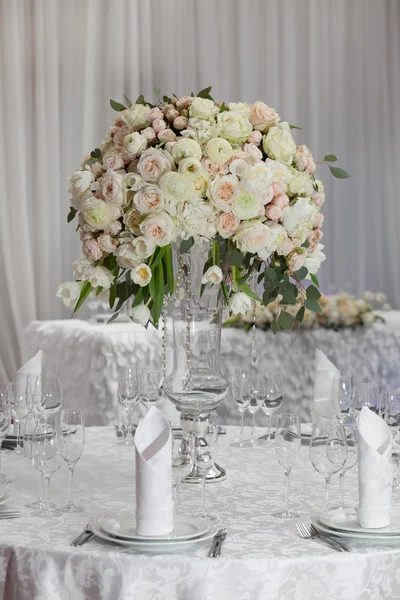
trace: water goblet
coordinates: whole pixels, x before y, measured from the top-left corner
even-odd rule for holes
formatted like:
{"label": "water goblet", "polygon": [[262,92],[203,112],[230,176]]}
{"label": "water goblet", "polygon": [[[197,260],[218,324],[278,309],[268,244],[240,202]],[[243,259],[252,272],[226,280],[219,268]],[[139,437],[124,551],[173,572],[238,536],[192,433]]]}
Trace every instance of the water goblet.
{"label": "water goblet", "polygon": [[218,427],[210,420],[195,419],[193,425],[193,441],[194,465],[202,475],[201,500],[201,512],[196,516],[213,521],[217,518],[205,512],[205,491],[206,475],[213,466],[215,461],[215,457],[218,438]]}
{"label": "water goblet", "polygon": [[144,404],[149,408],[152,406],[160,407],[165,400],[162,385],[162,380],[163,378],[161,370],[151,370],[143,369],[140,374],[139,381],[140,397]]}
{"label": "water goblet", "polygon": [[301,438],[300,421],[298,415],[282,414],[278,418],[275,434],[275,449],[279,464],[282,466],[285,476],[285,500],[283,510],[272,514],[276,518],[290,519],[299,518],[298,514],[290,510],[288,506],[289,477],[298,456],[301,446]]}
{"label": "water goblet", "polygon": [[35,414],[41,412],[40,416],[47,420],[53,415],[58,415],[62,408],[63,400],[61,382],[59,377],[50,377],[38,376],[35,381],[34,392],[33,396],[37,398],[33,402],[35,405]]}
{"label": "water goblet", "polygon": [[85,440],[85,431],[82,410],[69,410],[65,409],[61,411],[59,439],[59,448],[61,456],[68,465],[69,473],[69,497],[66,505],[60,509],[64,513],[73,513],[82,512],[83,509],[75,504],[73,498],[73,479],[74,467],[81,457],[83,451]]}
{"label": "water goblet", "polygon": [[250,371],[239,368],[234,369],[232,380],[232,396],[238,410],[241,415],[241,419],[239,441],[230,445],[242,447],[244,446],[243,441],[244,415],[250,401],[250,393],[246,393],[246,385],[251,379]]}
{"label": "water goblet", "polygon": [[324,476],[326,484],[325,503],[325,510],[329,510],[330,490],[330,483],[332,475],[338,473],[344,465],[347,457],[347,447],[346,438],[343,427],[339,420],[335,417],[332,421],[319,416],[313,423],[313,427],[309,453],[310,459],[315,470]]}
{"label": "water goblet", "polygon": [[265,443],[266,447],[271,446],[271,415],[275,412],[282,406],[284,394],[284,387],[282,375],[280,372],[264,375],[260,373],[256,394],[256,400],[259,407],[267,415],[267,435]]}
{"label": "water goblet", "polygon": [[181,436],[172,436],[172,477],[173,491],[174,515],[179,515],[179,485],[184,478],[189,475],[193,467],[193,436],[184,434]]}
{"label": "water goblet", "polygon": [[30,386],[27,385],[27,377],[19,377],[16,381],[8,384],[8,389],[10,397],[11,414],[17,427],[17,441],[15,451],[16,454],[22,454],[23,449],[20,443],[20,435],[21,431],[20,426],[21,422],[26,418],[29,413],[30,407]]}
{"label": "water goblet", "polygon": [[11,415],[10,396],[8,390],[0,390],[0,484],[2,485],[12,483],[12,480],[1,472],[1,447],[3,442],[9,431],[11,423]]}
{"label": "water goblet", "polygon": [[45,423],[40,423],[34,430],[32,438],[32,460],[35,467],[44,474],[43,499],[43,503],[38,512],[39,516],[55,516],[62,513],[52,508],[49,503],[49,488],[51,475],[61,467],[62,459],[59,450],[59,428],[55,415],[50,415]]}
{"label": "water goblet", "polygon": [[131,426],[130,415],[133,407],[137,405],[139,401],[138,386],[138,378],[136,366],[124,366],[119,369],[118,387],[117,392],[119,401],[126,411],[126,415],[128,426],[128,433],[125,439],[125,445],[132,445]]}

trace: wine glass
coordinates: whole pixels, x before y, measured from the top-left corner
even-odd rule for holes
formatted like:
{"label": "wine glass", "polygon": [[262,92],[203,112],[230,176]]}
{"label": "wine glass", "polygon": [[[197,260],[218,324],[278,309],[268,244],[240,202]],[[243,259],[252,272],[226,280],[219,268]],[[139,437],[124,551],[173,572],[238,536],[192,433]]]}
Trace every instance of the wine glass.
{"label": "wine glass", "polygon": [[374,383],[359,383],[354,390],[352,400],[352,407],[357,418],[363,406],[366,406],[372,410],[373,412],[378,413],[380,408],[380,388],[378,384]]}
{"label": "wine glass", "polygon": [[338,376],[333,378],[332,399],[337,415],[341,420],[345,420],[349,416],[352,405],[353,387],[353,378],[350,376]]}
{"label": "wine glass", "polygon": [[73,498],[73,474],[75,465],[79,460],[83,451],[85,440],[85,431],[82,410],[69,410],[65,409],[61,411],[59,441],[59,447],[61,456],[68,465],[69,473],[69,497],[66,505],[59,510],[66,513],[73,513],[82,512],[83,509],[75,504]]}
{"label": "wine glass", "polygon": [[19,377],[16,381],[8,384],[8,389],[10,396],[11,414],[17,426],[17,442],[15,450],[15,454],[22,454],[23,449],[20,443],[20,423],[26,418],[29,413],[30,407],[30,398],[29,396],[30,388],[27,384],[27,377]]}
{"label": "wine glass", "polygon": [[178,516],[179,508],[179,486],[182,480],[188,475],[189,475],[193,467],[193,436],[184,434],[181,436],[172,436],[172,476],[173,490],[174,510],[174,514]]}
{"label": "wine glass", "polygon": [[9,431],[11,423],[11,415],[10,396],[8,390],[0,390],[0,484],[7,484],[12,483],[12,480],[1,472],[1,447],[3,442]]}
{"label": "wine glass", "polygon": [[344,465],[347,457],[347,449],[346,438],[343,427],[339,420],[335,417],[332,421],[320,417],[314,421],[309,452],[310,459],[316,471],[323,475],[326,483],[325,510],[329,509],[330,482],[332,475],[339,472]]}
{"label": "wine glass", "polygon": [[205,512],[205,491],[206,475],[213,466],[215,461],[216,448],[218,439],[218,427],[210,420],[195,419],[193,424],[194,464],[197,469],[202,475],[201,504],[201,511],[197,516],[211,521],[215,520],[215,517]]}
{"label": "wine glass", "polygon": [[122,366],[119,370],[118,387],[117,392],[119,401],[124,408],[126,412],[128,427],[128,434],[125,439],[125,445],[132,445],[130,413],[134,406],[136,406],[139,401],[138,388],[138,378],[136,366]]}
{"label": "wine glass", "polygon": [[288,506],[289,476],[298,456],[301,446],[301,435],[299,418],[297,415],[285,414],[279,415],[275,434],[275,448],[279,464],[282,466],[285,476],[285,500],[283,510],[272,514],[273,517],[287,519],[299,518],[298,514],[291,511]]}
{"label": "wine glass", "polygon": [[266,447],[271,445],[271,415],[282,406],[284,394],[284,388],[282,374],[279,372],[265,375],[260,374],[256,394],[256,400],[258,405],[267,417],[267,435],[265,443]]}
{"label": "wine glass", "polygon": [[[23,442],[23,451],[25,456],[33,463],[32,444],[34,431],[39,423],[36,418],[31,412],[26,419],[25,424]],[[39,494],[36,500],[27,504],[26,503],[26,507],[31,509],[40,510],[43,506],[43,501],[44,475],[42,471],[40,471]]]}
{"label": "wine glass", "polygon": [[59,429],[55,415],[50,415],[45,423],[40,423],[34,430],[32,438],[32,460],[34,465],[44,476],[43,499],[43,504],[38,513],[41,516],[54,516],[62,513],[52,508],[49,503],[49,487],[51,475],[61,467],[62,459],[59,450]]}
{"label": "wine glass", "polygon": [[232,396],[238,410],[241,415],[241,419],[239,439],[238,443],[230,444],[234,446],[244,447],[243,441],[244,415],[250,401],[250,393],[246,393],[246,386],[248,381],[249,383],[251,376],[250,371],[241,369],[240,367],[234,369],[232,380]]}
{"label": "wine glass", "polygon": [[62,408],[63,400],[61,383],[59,377],[48,377],[38,376],[35,381],[34,392],[34,398],[36,395],[36,400],[34,400],[36,414],[41,412],[39,420],[42,415],[46,421],[50,416],[58,414]]}
{"label": "wine glass", "polygon": [[[48,398],[48,394],[46,391],[46,386],[48,390],[48,386],[44,382],[42,394],[42,382],[45,379],[41,376],[28,376],[28,385],[30,386],[32,395],[31,410],[31,414],[35,422],[35,425],[38,425],[40,420],[44,415],[45,410]],[[53,406],[56,401],[52,401]],[[60,391],[61,389],[61,383],[60,385]]]}
{"label": "wine glass", "polygon": [[149,409],[152,405],[158,407],[162,405],[164,401],[164,395],[162,385],[163,374],[161,370],[149,370],[145,369],[141,371],[139,378],[140,398]]}

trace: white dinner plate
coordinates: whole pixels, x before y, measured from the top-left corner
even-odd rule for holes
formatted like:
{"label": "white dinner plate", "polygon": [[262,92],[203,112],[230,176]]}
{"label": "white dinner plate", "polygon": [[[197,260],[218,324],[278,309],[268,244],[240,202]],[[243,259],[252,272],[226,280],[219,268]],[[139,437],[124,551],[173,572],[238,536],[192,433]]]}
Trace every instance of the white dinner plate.
{"label": "white dinner plate", "polygon": [[5,504],[9,499],[10,496],[9,495],[7,492],[4,492],[4,493],[0,495],[0,506]]}
{"label": "white dinner plate", "polygon": [[398,507],[394,507],[391,516],[391,522],[387,527],[379,528],[364,528],[359,525],[356,510],[351,510],[333,509],[324,513],[319,516],[319,522],[324,526],[336,531],[352,533],[356,533],[362,535],[367,534],[376,535],[376,534],[388,536],[400,536],[400,512]]}
{"label": "white dinner plate", "polygon": [[334,536],[339,538],[348,539],[381,542],[390,542],[398,544],[400,543],[400,536],[394,535],[381,534],[381,530],[374,530],[378,533],[371,534],[373,533],[366,532],[360,533],[334,530],[321,524],[318,520],[314,520],[313,524],[317,530],[330,536]]}
{"label": "white dinner plate", "polygon": [[135,517],[130,515],[121,515],[106,519],[102,522],[102,530],[106,533],[115,537],[127,540],[146,541],[150,542],[157,541],[161,542],[183,540],[191,539],[207,533],[209,529],[208,522],[203,519],[187,516],[177,516],[174,520],[174,530],[169,534],[157,536],[141,536],[136,531],[136,526]]}
{"label": "white dinner plate", "polygon": [[130,548],[139,552],[154,553],[159,554],[180,552],[186,549],[205,544],[209,544],[211,539],[216,534],[216,529],[209,530],[206,534],[189,540],[157,541],[147,541],[127,540],[114,537],[104,532],[101,523],[92,528],[94,535],[103,540],[109,542],[122,546]]}

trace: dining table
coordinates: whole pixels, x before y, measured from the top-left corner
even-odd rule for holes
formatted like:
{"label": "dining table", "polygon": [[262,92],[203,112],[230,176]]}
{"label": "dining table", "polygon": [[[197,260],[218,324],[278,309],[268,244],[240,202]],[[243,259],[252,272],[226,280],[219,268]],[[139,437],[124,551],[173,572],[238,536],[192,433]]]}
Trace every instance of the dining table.
{"label": "dining table", "polygon": [[[273,443],[269,446],[237,447],[239,428],[231,425],[218,439],[216,460],[227,472],[225,480],[207,483],[205,491],[205,508],[217,518],[216,527],[226,527],[227,533],[220,558],[208,558],[209,543],[173,553],[150,554],[124,547],[93,537],[81,547],[71,547],[71,540],[82,531],[89,519],[120,515],[135,516],[135,446],[119,444],[113,427],[86,427],[86,440],[83,454],[75,468],[73,495],[75,502],[84,509],[80,513],[43,517],[25,506],[34,500],[39,487],[39,473],[28,458],[13,451],[2,451],[2,470],[14,483],[1,487],[0,492],[10,494],[7,506],[21,509],[21,517],[1,520],[2,505],[0,509],[0,598],[7,600],[335,600],[377,600],[383,598],[400,598],[400,544],[395,542],[355,541],[350,543],[352,552],[338,552],[316,539],[301,539],[296,528],[296,519],[277,519],[271,515],[284,505],[284,472],[278,462]],[[309,458],[308,441],[304,439],[290,478],[289,507],[306,520],[324,511],[325,485],[323,477],[314,470]],[[201,485],[184,483],[180,486],[179,515],[192,515],[200,510]],[[57,505],[65,504],[68,492],[68,468],[64,465],[51,477],[50,492],[52,501]],[[346,502],[354,505],[357,501],[357,466],[345,475]],[[338,483],[333,481],[330,502],[338,502]],[[394,493],[393,506],[400,504],[400,495]]]}

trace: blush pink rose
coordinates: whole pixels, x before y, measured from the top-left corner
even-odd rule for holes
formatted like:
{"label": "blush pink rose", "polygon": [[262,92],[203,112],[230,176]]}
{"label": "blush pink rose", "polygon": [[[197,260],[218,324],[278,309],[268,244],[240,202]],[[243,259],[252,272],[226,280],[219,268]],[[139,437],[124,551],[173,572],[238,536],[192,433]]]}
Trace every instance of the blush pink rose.
{"label": "blush pink rose", "polygon": [[182,116],[179,116],[174,119],[173,126],[178,130],[183,130],[187,126],[188,120],[186,117]]}
{"label": "blush pink rose", "polygon": [[262,161],[263,156],[262,153],[258,147],[253,143],[246,143],[243,148],[244,152],[248,153],[250,156],[253,162],[258,162]]}
{"label": "blush pink rose", "polygon": [[224,238],[230,238],[233,234],[238,228],[240,224],[240,219],[232,213],[221,213],[217,221],[217,229],[219,234]]}
{"label": "blush pink rose", "polygon": [[177,100],[176,104],[176,108],[180,111],[183,109],[188,108],[188,106],[192,103],[193,99],[191,96],[184,96]]}
{"label": "blush pink rose", "polygon": [[141,133],[147,140],[149,144],[154,143],[157,139],[156,133],[152,127],[148,127],[141,131]]}
{"label": "blush pink rose", "polygon": [[179,115],[179,112],[174,108],[167,110],[165,114],[166,118],[170,121],[174,121]]}
{"label": "blush pink rose", "polygon": [[305,255],[303,254],[298,254],[294,252],[294,253],[289,256],[288,264],[289,270],[292,273],[298,270],[304,265],[305,259]]}
{"label": "blush pink rose", "polygon": [[159,119],[155,119],[152,124],[153,129],[156,134],[157,135],[167,128],[165,127],[167,126],[163,118]]}
{"label": "blush pink rose", "polygon": [[160,142],[173,142],[176,138],[176,134],[171,130],[173,129],[165,129],[158,134],[158,138]]}
{"label": "blush pink rose", "polygon": [[307,239],[309,242],[308,252],[311,253],[315,250],[318,244],[322,238],[323,237],[323,233],[320,229],[315,229],[308,235]]}
{"label": "blush pink rose", "polygon": [[208,158],[204,158],[200,161],[205,171],[212,177],[219,175],[223,175],[228,173],[229,169],[226,163],[218,164],[212,161]]}
{"label": "blush pink rose", "polygon": [[103,252],[110,253],[114,253],[116,248],[118,244],[117,240],[111,237],[112,236],[108,233],[103,233],[97,238],[97,242],[100,248]]}
{"label": "blush pink rose", "polygon": [[282,182],[276,181],[272,183],[272,184],[274,195],[275,196],[279,196],[286,193],[286,187]]}
{"label": "blush pink rose", "polygon": [[105,153],[103,159],[103,163],[104,167],[108,170],[109,169],[114,171],[118,171],[124,167],[124,160],[115,148],[112,148]]}
{"label": "blush pink rose", "polygon": [[159,149],[151,148],[142,153],[137,166],[137,169],[139,173],[146,182],[155,183],[160,179],[162,175],[171,170],[172,167],[170,162],[166,153]]}
{"label": "blush pink rose", "polygon": [[262,138],[262,134],[260,131],[256,130],[254,130],[248,139],[248,142],[253,144],[258,145],[261,143]]}
{"label": "blush pink rose", "polygon": [[82,249],[83,253],[87,258],[93,262],[96,262],[102,258],[103,253],[99,245],[95,239],[88,239],[83,242]]}
{"label": "blush pink rose", "polygon": [[294,247],[293,241],[288,237],[283,244],[279,247],[277,251],[279,255],[287,256],[287,255],[293,251]]}
{"label": "blush pink rose", "polygon": [[282,210],[277,206],[273,204],[269,204],[266,208],[265,213],[266,217],[271,220],[274,221],[279,221],[282,215]]}
{"label": "blush pink rose", "polygon": [[128,136],[131,132],[129,128],[125,126],[122,127],[118,128],[117,129],[117,130],[113,137],[113,141],[115,148],[119,151],[123,148],[124,144],[124,140],[127,134]]}
{"label": "blush pink rose", "polygon": [[84,229],[83,230],[81,226],[79,229],[79,234],[81,242],[84,242],[88,240],[93,239],[93,235],[91,232]]}
{"label": "blush pink rose", "polygon": [[282,210],[287,206],[289,205],[289,197],[285,194],[284,193],[280,195],[275,197],[274,196],[273,204],[278,207]]}
{"label": "blush pink rose", "polygon": [[316,229],[321,229],[322,226],[324,221],[324,216],[322,213],[318,213],[318,214],[314,222],[313,227]]}
{"label": "blush pink rose", "polygon": [[273,189],[271,185],[267,190],[267,191],[263,199],[262,200],[262,205],[266,206],[265,205],[270,203],[273,199]]}
{"label": "blush pink rose", "polygon": [[261,132],[264,132],[272,126],[276,126],[280,122],[280,117],[278,113],[272,108],[262,102],[255,102],[251,107],[249,119],[254,128],[255,129]]}
{"label": "blush pink rose", "polygon": [[153,122],[156,120],[161,119],[163,119],[163,112],[157,107],[155,107],[150,110],[147,116],[148,121]]}

